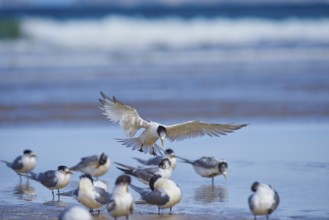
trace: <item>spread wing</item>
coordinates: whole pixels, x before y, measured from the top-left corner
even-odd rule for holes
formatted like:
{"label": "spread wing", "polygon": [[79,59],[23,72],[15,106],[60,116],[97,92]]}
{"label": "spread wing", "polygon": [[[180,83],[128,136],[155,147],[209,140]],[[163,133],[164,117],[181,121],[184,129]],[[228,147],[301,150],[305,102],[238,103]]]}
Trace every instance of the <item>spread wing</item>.
{"label": "spread wing", "polygon": [[165,136],[171,141],[178,141],[190,138],[193,138],[202,136],[207,135],[211,137],[216,136],[214,137],[218,137],[234,131],[235,130],[239,129],[247,125],[247,124],[234,125],[228,124],[211,124],[200,121],[190,121],[183,123],[166,126],[167,135]]}
{"label": "spread wing", "polygon": [[128,137],[133,137],[137,130],[141,128],[145,128],[146,125],[147,127],[148,122],[141,118],[135,108],[132,107],[124,104],[115,98],[116,97],[111,98],[107,96],[102,92],[101,93],[103,99],[99,99],[99,100],[101,104],[100,108],[105,111],[103,113],[110,121],[115,123],[119,123],[122,128],[125,132]]}

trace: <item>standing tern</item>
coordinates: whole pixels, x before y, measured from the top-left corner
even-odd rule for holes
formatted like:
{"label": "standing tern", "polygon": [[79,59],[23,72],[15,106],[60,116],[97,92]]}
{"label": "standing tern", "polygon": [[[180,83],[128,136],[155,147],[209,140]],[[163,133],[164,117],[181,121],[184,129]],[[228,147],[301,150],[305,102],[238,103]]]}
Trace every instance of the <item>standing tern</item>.
{"label": "standing tern", "polygon": [[[53,199],[54,201],[54,194],[53,189],[57,189],[59,195],[59,189],[66,187],[70,182],[70,178],[72,173],[66,166],[59,166],[57,170],[49,170],[45,172],[35,173],[31,171],[29,172],[31,179],[32,179],[39,182],[46,187],[52,191]],[[58,201],[61,197],[58,195]]]}
{"label": "standing tern", "polygon": [[223,160],[219,160],[213,157],[207,157],[205,156],[193,161],[178,156],[176,157],[182,160],[182,162],[188,163],[192,165],[194,169],[200,176],[208,178],[212,178],[212,183],[214,183],[214,177],[219,175],[223,175],[226,180],[228,166],[227,162]]}
{"label": "standing tern", "polygon": [[[61,193],[58,195],[67,196],[73,196],[79,202],[88,208],[89,208],[91,213],[95,210],[93,209],[98,209],[109,202],[110,200],[111,195],[110,194],[107,190],[107,186],[103,184],[96,184],[96,180],[95,183],[93,179],[89,174],[85,174],[80,176],[80,179],[78,188],[74,190],[67,192]],[[98,210],[98,215],[100,211],[101,210]],[[100,182],[102,181],[97,181]]]}
{"label": "standing tern", "polygon": [[156,156],[147,160],[145,160],[138,158],[134,157],[134,159],[138,161],[140,164],[145,165],[158,165],[161,161],[162,159],[167,158],[170,160],[171,164],[171,168],[174,169],[176,168],[176,155],[175,155],[173,150],[169,148],[167,149],[166,149],[163,156]]}
{"label": "standing tern", "polygon": [[170,159],[166,158],[161,160],[158,166],[135,167],[125,165],[120,163],[115,163],[120,166],[122,167],[116,167],[120,170],[124,172],[124,173],[135,177],[142,182],[148,185],[151,178],[154,174],[158,174],[167,179],[171,178],[172,172],[171,164]]}
{"label": "standing tern", "polygon": [[271,186],[267,184],[256,182],[254,182],[251,187],[251,189],[254,193],[250,196],[248,201],[249,205],[249,207],[254,216],[255,220],[257,215],[266,215],[267,220],[269,219],[269,215],[278,207],[280,200],[278,193]]}
{"label": "standing tern", "polygon": [[85,174],[88,174],[94,177],[98,177],[103,175],[110,169],[111,163],[110,159],[108,157],[105,153],[103,153],[99,156],[95,155],[81,158],[81,161],[76,165],[70,168],[70,170],[77,171],[79,171]]}
{"label": "standing tern", "polygon": [[8,166],[8,167],[14,170],[20,177],[21,179],[21,174],[26,174],[34,169],[36,165],[36,156],[31,150],[27,149],[28,150],[24,150],[23,155],[17,157],[13,162],[9,162],[2,160],[0,161],[4,163]]}
{"label": "standing tern", "polygon": [[134,204],[134,200],[129,190],[129,186],[131,183],[131,177],[127,175],[121,175],[116,179],[115,186],[112,192],[111,198],[106,208],[113,218],[114,217],[116,219],[121,216],[126,216],[126,219],[128,220],[133,211],[135,206]]}
{"label": "standing tern", "polygon": [[181,190],[173,180],[167,179],[164,178],[160,175],[155,174],[151,179],[149,184],[150,188],[151,189],[146,189],[138,187],[134,185],[130,186],[138,193],[139,193],[142,199],[143,200],[150,204],[157,205],[158,207],[158,214],[160,214],[160,209],[163,208],[169,208],[171,214],[172,208],[172,207],[179,203],[181,201],[182,195]]}
{"label": "standing tern", "polygon": [[[126,139],[118,139],[119,142],[128,147],[132,147],[133,151],[137,149],[142,152],[149,153],[155,155],[160,152],[159,146],[156,142],[160,138],[163,147],[165,137],[171,141],[178,141],[190,138],[200,137],[205,135],[218,137],[234,131],[247,125],[245,124],[233,125],[229,124],[212,124],[200,121],[189,121],[184,123],[168,125],[163,125],[156,122],[148,122],[140,117],[136,109],[121,102],[117,99],[115,97],[111,98],[107,96],[102,92],[101,93],[102,99],[98,99],[101,103],[100,107],[104,112],[103,114],[111,121],[115,123],[119,123],[122,128],[125,132],[128,138]],[[134,137],[135,133],[142,128],[144,129],[140,136]]]}

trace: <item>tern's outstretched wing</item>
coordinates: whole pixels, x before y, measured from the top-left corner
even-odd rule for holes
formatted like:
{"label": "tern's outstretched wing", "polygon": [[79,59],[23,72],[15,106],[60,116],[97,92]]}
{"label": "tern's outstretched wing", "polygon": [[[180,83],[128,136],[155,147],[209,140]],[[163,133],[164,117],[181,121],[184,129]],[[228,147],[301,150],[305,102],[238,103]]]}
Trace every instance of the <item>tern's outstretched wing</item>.
{"label": "tern's outstretched wing", "polygon": [[234,131],[235,130],[239,129],[247,125],[247,124],[234,125],[228,124],[211,124],[199,121],[191,121],[183,123],[166,126],[166,130],[167,132],[166,137],[171,141],[179,141],[185,139],[198,137],[206,135],[210,136],[214,136],[218,137]]}
{"label": "tern's outstretched wing", "polygon": [[100,108],[106,112],[102,113],[111,121],[115,123],[119,123],[122,128],[125,132],[128,137],[133,137],[137,130],[141,128],[145,128],[146,125],[147,127],[148,122],[141,118],[135,108],[132,107],[124,104],[115,98],[116,97],[111,98],[107,96],[102,92],[101,93],[103,99],[99,99],[99,100],[101,104]]}

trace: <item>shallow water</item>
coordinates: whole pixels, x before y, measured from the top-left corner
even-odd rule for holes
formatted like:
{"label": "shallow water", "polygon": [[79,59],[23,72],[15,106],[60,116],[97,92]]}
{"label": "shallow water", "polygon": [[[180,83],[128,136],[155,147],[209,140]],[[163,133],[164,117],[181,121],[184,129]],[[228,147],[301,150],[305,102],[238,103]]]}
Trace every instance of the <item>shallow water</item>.
{"label": "shallow water", "polygon": [[[200,178],[189,164],[178,163],[172,178],[182,188],[183,198],[181,202],[173,208],[173,215],[167,216],[168,210],[162,210],[163,216],[170,219],[186,219],[201,216],[211,219],[216,219],[220,216],[224,219],[252,219],[247,202],[248,197],[251,193],[250,188],[253,181],[260,181],[271,184],[279,193],[281,202],[279,206],[270,219],[328,219],[329,213],[329,192],[327,188],[329,183],[328,134],[329,124],[295,123],[278,123],[276,124],[252,124],[240,130],[219,139],[206,137],[174,143],[165,142],[166,146],[174,149],[177,155],[192,159],[196,159],[204,155],[210,155],[227,160],[229,165],[229,173],[227,181],[221,176],[215,178],[215,183],[212,187],[211,179]],[[71,166],[78,162],[81,157],[106,152],[111,160],[133,165],[137,163],[131,158],[135,156],[147,158],[148,156],[119,145],[113,138],[124,136],[118,126],[109,126],[103,127],[61,127],[33,128],[29,127],[19,128],[1,128],[0,135],[1,159],[12,160],[26,148],[32,149],[38,156],[38,162],[35,172],[54,169],[59,165]],[[20,186],[18,176],[4,165],[0,163],[0,172],[2,176],[0,184],[0,219],[27,219],[32,218],[54,219],[64,207],[77,203],[74,199],[63,197],[60,203],[52,201],[51,192],[38,183],[30,180],[28,188],[24,178]],[[148,217],[156,220],[157,207],[138,204],[133,218]],[[111,187],[120,172],[112,165],[110,171],[101,178],[107,181]],[[71,184],[64,190],[75,189],[80,173],[74,173]],[[100,218],[109,218],[104,208]],[[133,183],[140,186],[145,186],[137,180],[133,179]],[[139,200],[139,196],[134,193],[135,200]]]}

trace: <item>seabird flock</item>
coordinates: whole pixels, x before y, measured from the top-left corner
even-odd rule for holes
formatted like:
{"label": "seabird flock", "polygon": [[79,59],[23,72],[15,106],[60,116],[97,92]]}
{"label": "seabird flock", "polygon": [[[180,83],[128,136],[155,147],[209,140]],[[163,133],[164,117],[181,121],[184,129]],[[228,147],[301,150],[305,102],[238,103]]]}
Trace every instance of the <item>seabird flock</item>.
{"label": "seabird flock", "polygon": [[[113,190],[109,193],[107,183],[97,179],[110,171],[111,161],[106,153],[84,157],[75,165],[69,168],[61,164],[57,169],[38,173],[32,172],[36,165],[36,155],[30,150],[26,150],[12,162],[0,160],[17,173],[20,177],[24,176],[40,183],[51,191],[53,201],[55,197],[54,190],[57,190],[58,202],[61,196],[69,196],[74,198],[85,207],[74,205],[67,208],[60,213],[58,219],[66,220],[71,219],[93,219],[92,215],[99,214],[101,207],[105,206],[107,211],[114,219],[123,216],[127,219],[132,215],[135,205],[133,197],[129,190],[130,187],[139,194],[141,199],[147,203],[158,207],[158,215],[162,209],[169,208],[169,213],[172,214],[172,208],[181,201],[183,190],[170,178],[176,167],[177,158],[181,162],[192,165],[196,173],[202,177],[211,178],[214,185],[214,177],[222,175],[226,178],[228,173],[228,163],[222,159],[217,159],[212,156],[203,156],[196,160],[192,160],[176,155],[172,149],[163,150],[165,139],[171,141],[180,141],[186,139],[195,138],[207,135],[211,137],[220,137],[246,126],[248,124],[213,124],[195,120],[177,124],[166,125],[151,121],[147,121],[140,117],[136,109],[123,103],[114,97],[110,98],[101,91],[100,106],[104,114],[112,123],[119,123],[127,137],[116,140],[127,147],[152,155],[150,159],[146,160],[135,157],[133,158],[139,163],[138,167],[116,162],[117,168],[124,173],[117,177]],[[276,209],[280,201],[278,193],[268,184],[258,182],[254,182],[251,187],[253,193],[248,200],[250,210],[254,216],[263,215],[268,219],[270,214]],[[78,171],[83,173],[75,190],[63,192],[59,191],[69,185],[72,171]],[[148,186],[140,187],[132,183],[131,176]],[[135,136],[138,130],[142,130],[139,136]],[[160,139],[161,146],[157,145]],[[84,208],[88,208],[89,212]]]}

